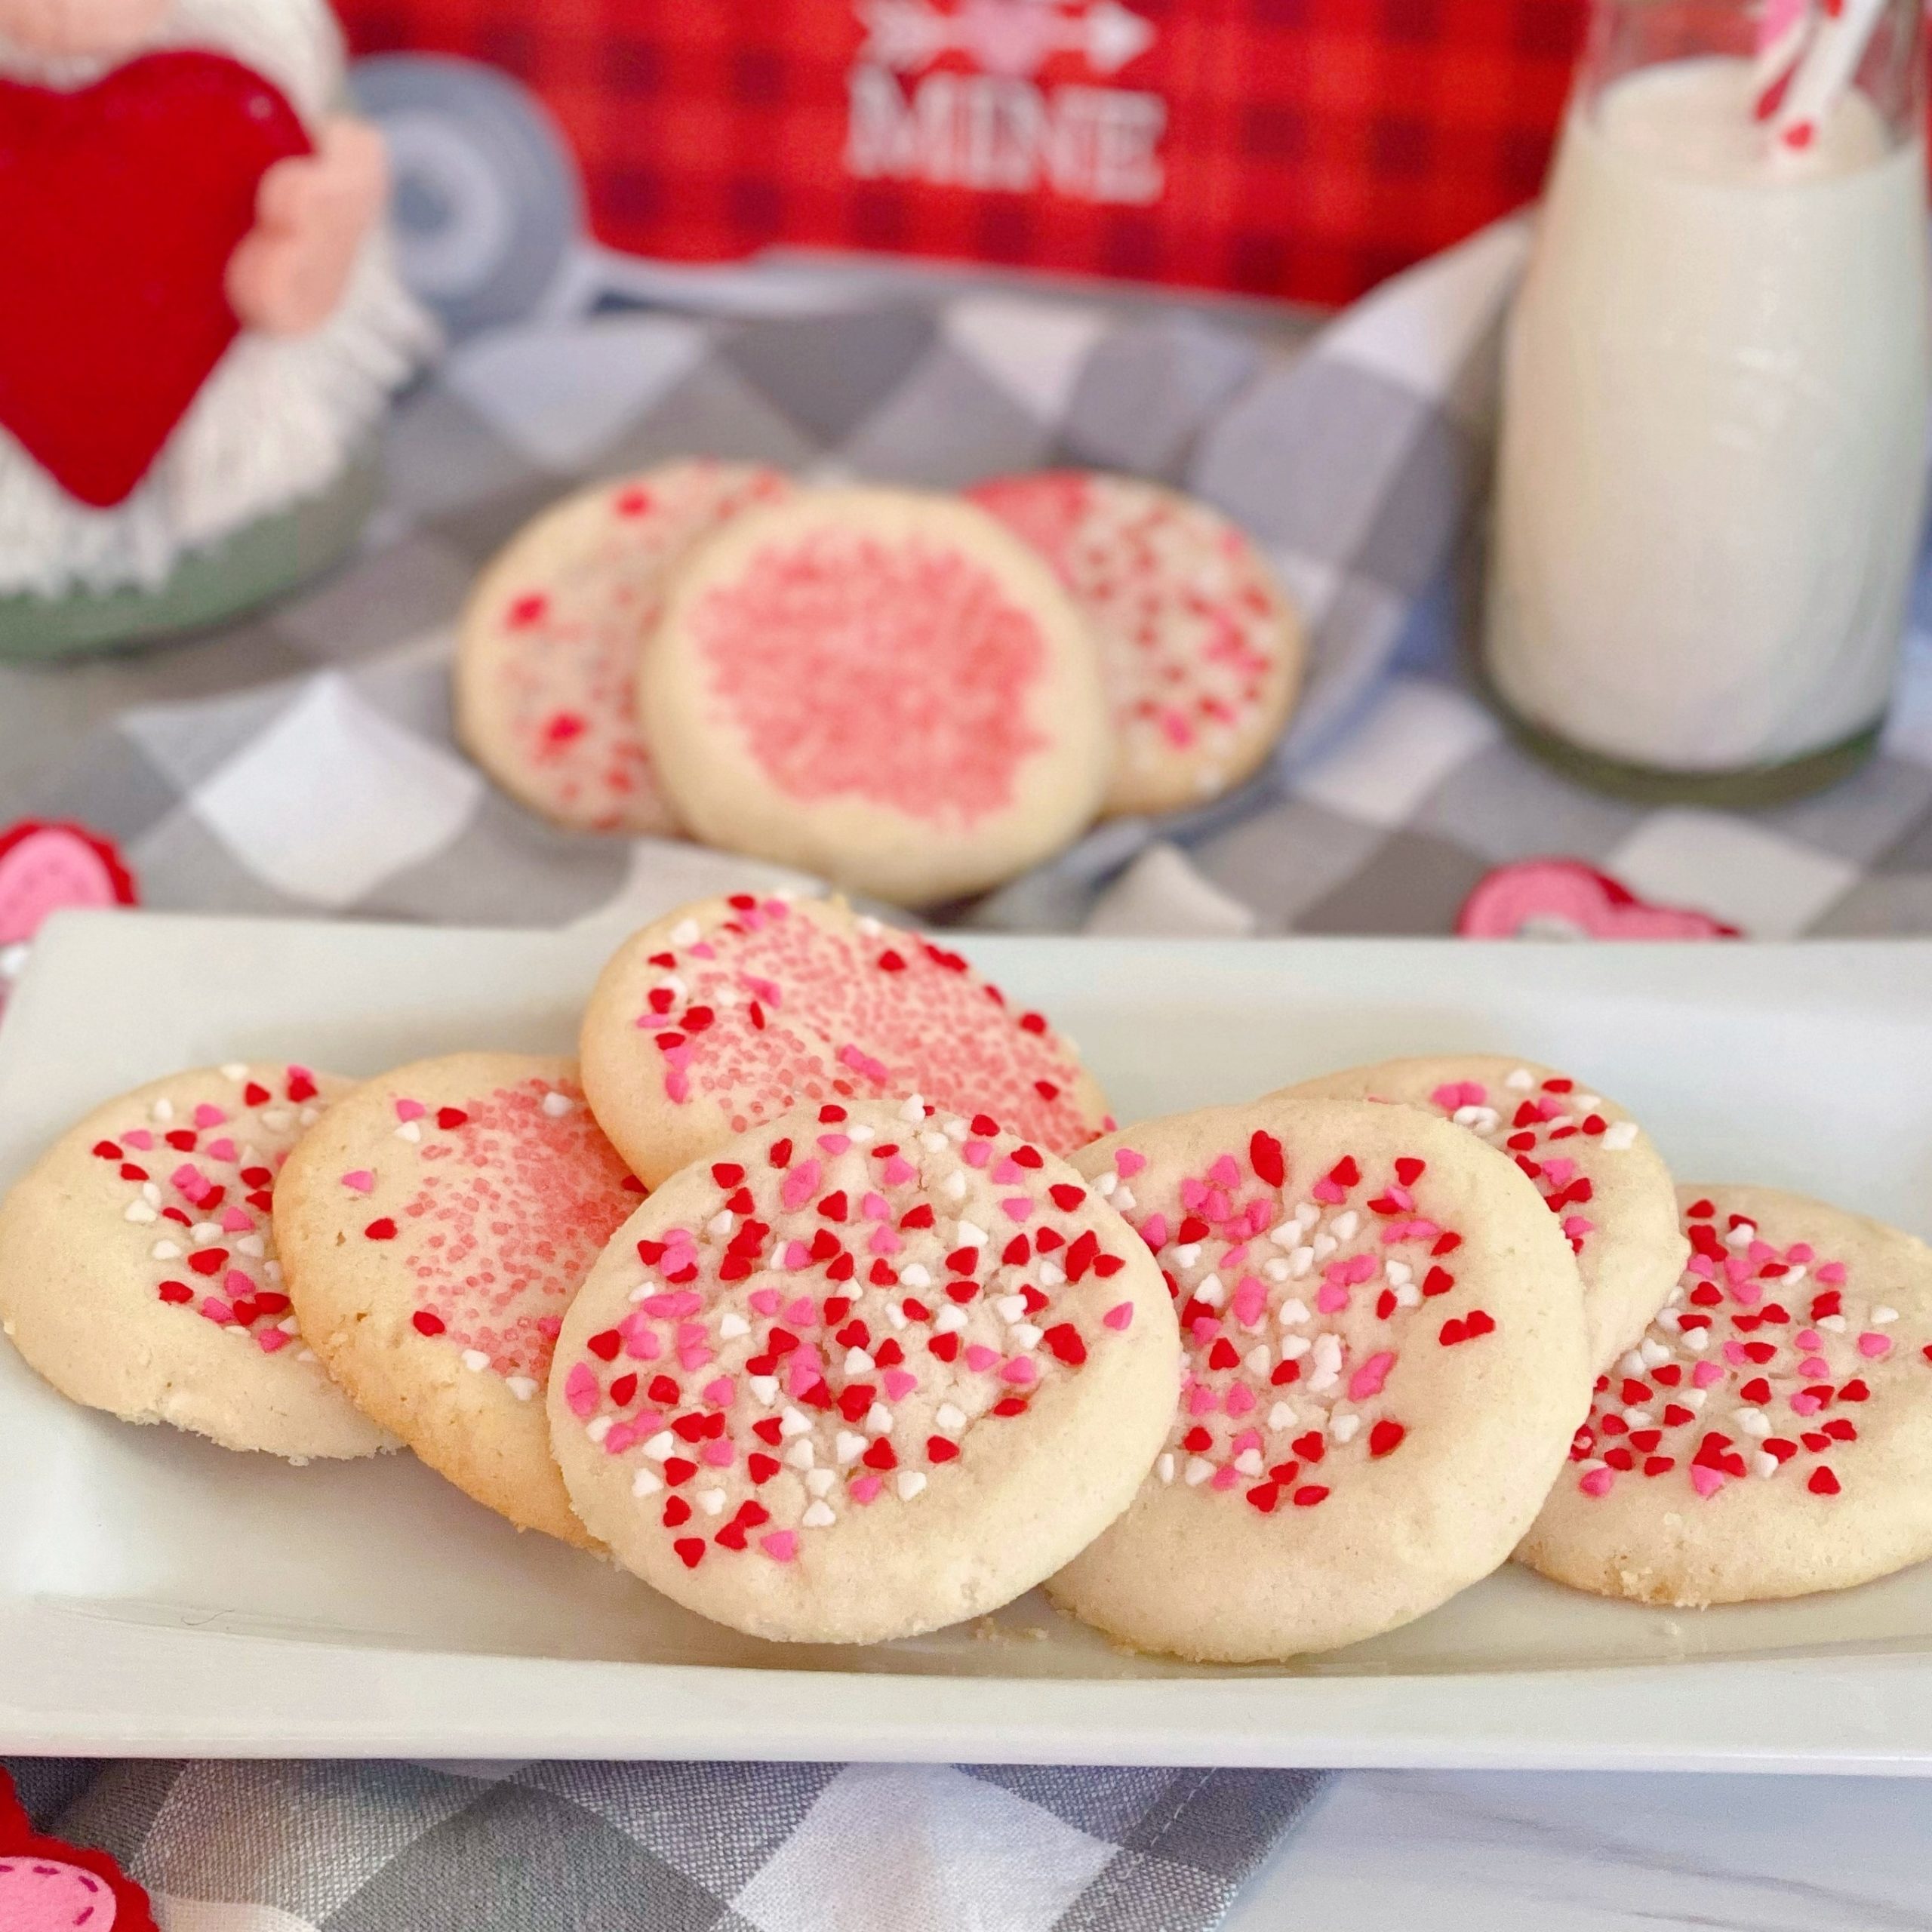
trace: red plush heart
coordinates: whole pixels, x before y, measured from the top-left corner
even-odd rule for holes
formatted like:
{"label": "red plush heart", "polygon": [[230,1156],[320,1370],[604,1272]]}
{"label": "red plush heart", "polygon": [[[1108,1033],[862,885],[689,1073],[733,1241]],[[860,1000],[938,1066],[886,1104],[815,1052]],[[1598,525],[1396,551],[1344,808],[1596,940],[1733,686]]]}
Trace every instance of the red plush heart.
{"label": "red plush heart", "polygon": [[234,248],[253,226],[258,183],[273,162],[311,151],[300,118],[275,86],[236,61],[210,52],[184,50],[154,53],[129,62],[91,87],[71,93],[0,79],[0,269],[8,292],[0,306],[0,422],[75,498],[100,508],[122,502],[143,476],[240,327],[224,294],[224,273]]}

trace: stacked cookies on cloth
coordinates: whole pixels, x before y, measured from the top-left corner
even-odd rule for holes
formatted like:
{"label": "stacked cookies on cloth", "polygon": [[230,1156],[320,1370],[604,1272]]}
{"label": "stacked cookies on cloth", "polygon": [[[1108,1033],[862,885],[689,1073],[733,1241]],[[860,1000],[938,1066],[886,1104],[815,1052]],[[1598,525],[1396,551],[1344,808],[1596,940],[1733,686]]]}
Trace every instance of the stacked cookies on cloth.
{"label": "stacked cookies on cloth", "polygon": [[574,828],[660,834],[681,828],[712,844],[806,869],[873,896],[919,906],[981,891],[1053,855],[1103,814],[1162,811],[1218,797],[1262,763],[1294,705],[1305,651],[1300,620],[1251,540],[1209,507],[1132,478],[1065,472],[993,480],[963,498],[882,488],[798,489],[774,470],[697,459],[596,486],[556,506],[518,534],[481,575],[465,614],[455,673],[458,733],[478,761],[533,810]]}
{"label": "stacked cookies on cloth", "polygon": [[414,1062],[357,1085],[299,1064],[234,1064],[152,1082],[78,1122],[0,1203],[0,1327],[45,1380],[81,1404],[300,1462],[406,1447],[487,1509],[608,1561],[698,1613],[767,1639],[861,1643],[915,1635],[993,1611],[1031,1589],[1125,1646],[1210,1663],[1263,1663],[1352,1644],[1413,1621],[1515,1558],[1562,1585],[1685,1607],[1845,1588],[1932,1555],[1932,1250],[1824,1203],[1743,1185],[1678,1186],[1632,1116],[1562,1069],[1493,1055],[1397,1060],[1332,1073],[1255,1100],[1120,1126],[1072,1043],[943,943],[825,901],[773,892],[700,901],[626,940],[589,993],[575,1060],[476,1051]]}

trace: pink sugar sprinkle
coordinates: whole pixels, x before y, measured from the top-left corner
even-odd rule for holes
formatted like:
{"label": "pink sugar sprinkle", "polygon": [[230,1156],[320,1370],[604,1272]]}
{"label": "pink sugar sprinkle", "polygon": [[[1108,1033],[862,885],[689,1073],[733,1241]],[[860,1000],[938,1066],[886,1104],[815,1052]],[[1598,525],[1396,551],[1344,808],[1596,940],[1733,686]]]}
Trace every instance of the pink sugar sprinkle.
{"label": "pink sugar sprinkle", "polygon": [[1764,1284],[1746,1279],[1739,1279],[1734,1282],[1731,1291],[1733,1299],[1742,1306],[1749,1307],[1755,1306],[1764,1297]]}
{"label": "pink sugar sprinkle", "polygon": [[854,1500],[862,1505],[868,1505],[877,1498],[882,1487],[882,1478],[877,1475],[869,1474],[854,1480],[849,1485],[849,1492]]}
{"label": "pink sugar sprinkle", "polygon": [[831,1133],[817,1137],[817,1145],[828,1156],[836,1157],[848,1151],[853,1144],[848,1135],[841,1133]]}
{"label": "pink sugar sprinkle", "polygon": [[1025,1172],[1010,1155],[1002,1158],[992,1171],[990,1177],[995,1184],[1007,1185],[1023,1183]]}
{"label": "pink sugar sprinkle", "polygon": [[1250,1412],[1256,1405],[1257,1398],[1251,1389],[1244,1383],[1237,1383],[1229,1388],[1226,1395],[1224,1405],[1227,1413],[1232,1416],[1238,1416]]}
{"label": "pink sugar sprinkle", "polygon": [[1821,1349],[1823,1345],[1821,1335],[1816,1329],[1807,1328],[1799,1332],[1794,1338],[1795,1345],[1801,1350],[1813,1351]]}
{"label": "pink sugar sprinkle", "polygon": [[1223,1153],[1208,1169],[1208,1178],[1225,1189],[1239,1186],[1241,1171],[1231,1154]]}
{"label": "pink sugar sprinkle", "polygon": [[968,1346],[964,1352],[966,1361],[970,1369],[977,1373],[983,1372],[992,1367],[998,1360],[997,1352],[982,1344],[975,1343]]}
{"label": "pink sugar sprinkle", "polygon": [[1708,1257],[1700,1254],[1691,1256],[1687,1265],[1687,1271],[1706,1279],[1712,1278],[1715,1272],[1714,1265]]}
{"label": "pink sugar sprinkle", "polygon": [[221,1162],[232,1163],[238,1159],[237,1150],[232,1139],[224,1137],[208,1143],[204,1151],[209,1158]]}
{"label": "pink sugar sprinkle", "polygon": [[1317,1295],[1318,1309],[1323,1313],[1334,1313],[1347,1309],[1350,1300],[1347,1289],[1336,1281],[1330,1281],[1324,1282]]}
{"label": "pink sugar sprinkle", "polygon": [[884,1371],[882,1380],[888,1399],[895,1403],[901,1401],[918,1386],[917,1377],[904,1369],[892,1368]]}
{"label": "pink sugar sprinkle", "polygon": [[900,1237],[891,1227],[880,1226],[874,1229],[867,1243],[869,1252],[875,1256],[884,1257],[899,1253],[903,1245]]}
{"label": "pink sugar sprinkle", "polygon": [[648,1361],[658,1359],[663,1350],[656,1331],[639,1310],[632,1313],[620,1326],[626,1354],[630,1359]]}
{"label": "pink sugar sprinkle", "polygon": [[358,1194],[366,1195],[372,1192],[375,1183],[374,1174],[368,1170],[361,1169],[344,1173],[340,1178],[342,1185]]}
{"label": "pink sugar sprinkle", "polygon": [[1406,1211],[1413,1213],[1416,1205],[1414,1198],[1409,1190],[1398,1185],[1391,1185],[1387,1190],[1388,1196],[1396,1205]]}
{"label": "pink sugar sprinkle", "polygon": [[1238,1456],[1251,1450],[1259,1451],[1263,1446],[1263,1438],[1258,1430],[1251,1427],[1236,1435],[1232,1444],[1232,1453]]}
{"label": "pink sugar sprinkle", "polygon": [[1614,1472],[1606,1466],[1600,1466],[1586,1473],[1580,1480],[1579,1487],[1583,1492],[1593,1497],[1601,1497],[1609,1493],[1614,1481]]}
{"label": "pink sugar sprinkle", "polygon": [[715,1405],[721,1407],[729,1404],[734,1397],[734,1384],[731,1377],[721,1375],[704,1386],[701,1392],[705,1401]]}
{"label": "pink sugar sprinkle", "polygon": [[606,1454],[614,1457],[625,1452],[638,1438],[640,1431],[635,1421],[627,1420],[617,1422],[607,1434],[602,1446]]}
{"label": "pink sugar sprinkle", "polygon": [[1195,1343],[1204,1349],[1224,1332],[1223,1324],[1213,1315],[1203,1315],[1196,1317],[1189,1325],[1189,1332]]}
{"label": "pink sugar sprinkle", "polygon": [[688,1100],[691,1088],[688,1072],[683,1066],[672,1066],[667,1069],[665,1081],[665,1089],[667,1097],[675,1103],[681,1104]]}
{"label": "pink sugar sprinkle", "polygon": [[1577,1163],[1573,1160],[1559,1158],[1544,1160],[1541,1164],[1547,1177],[1559,1187],[1565,1186],[1574,1177],[1577,1171]]}
{"label": "pink sugar sprinkle", "polygon": [[231,1206],[224,1210],[221,1221],[221,1226],[224,1232],[230,1233],[245,1233],[251,1229],[254,1223],[249,1214],[242,1209]]}
{"label": "pink sugar sprinkle", "polygon": [[1814,1355],[1801,1358],[1798,1364],[1798,1371],[1801,1374],[1815,1378],[1829,1376],[1830,1373],[1829,1364],[1823,1356]]}
{"label": "pink sugar sprinkle", "polygon": [[1038,1371],[1035,1364],[1028,1358],[1020,1356],[1011,1358],[1004,1364],[1000,1372],[1001,1380],[1017,1386],[1029,1385],[1037,1380]]}
{"label": "pink sugar sprinkle", "polygon": [[1749,1244],[1747,1251],[1749,1260],[1754,1267],[1761,1267],[1766,1263],[1778,1259],[1777,1251],[1770,1244],[1761,1239],[1755,1239]]}
{"label": "pink sugar sprinkle", "polygon": [[781,1531],[769,1534],[759,1539],[759,1546],[768,1557],[775,1561],[786,1563],[793,1561],[797,1555],[798,1540],[797,1533],[792,1531]]}
{"label": "pink sugar sprinkle", "polygon": [[822,1171],[820,1162],[815,1158],[809,1158],[789,1170],[781,1186],[781,1200],[786,1210],[795,1211],[809,1202],[819,1187]]}
{"label": "pink sugar sprinkle", "polygon": [[1149,1247],[1157,1251],[1167,1244],[1169,1236],[1168,1225],[1164,1214],[1158,1212],[1148,1217],[1140,1230],[1143,1239]]}
{"label": "pink sugar sprinkle", "polygon": [[552,1314],[539,1317],[535,1324],[540,1334],[553,1343],[558,1340],[561,1331],[561,1318]]}
{"label": "pink sugar sprinkle", "polygon": [[[787,1243],[783,1252],[781,1264],[786,1269],[794,1271],[806,1267],[810,1260],[809,1249],[801,1242],[793,1239]],[[754,1294],[750,1299],[754,1307],[758,1307],[761,1302],[768,1300],[771,1306],[761,1308],[759,1311],[768,1315],[775,1311],[778,1300],[776,1291],[765,1290]]]}
{"label": "pink sugar sprinkle", "polygon": [[633,1023],[637,1029],[656,1032],[668,1029],[676,1023],[670,1015],[647,1012],[637,1017]]}
{"label": "pink sugar sprinkle", "polygon": [[681,1347],[694,1347],[705,1344],[709,1340],[706,1327],[701,1321],[679,1321],[676,1331],[677,1344]]}
{"label": "pink sugar sprinkle", "polygon": [[219,1325],[232,1324],[235,1318],[232,1309],[227,1303],[217,1297],[211,1297],[205,1298],[200,1306],[199,1312],[206,1318]]}
{"label": "pink sugar sprinkle", "polygon": [[1869,1331],[1860,1334],[1857,1346],[1860,1355],[1869,1358],[1883,1357],[1890,1351],[1892,1343],[1890,1338],[1881,1334]]}
{"label": "pink sugar sprinkle", "polygon": [[586,1420],[596,1411],[600,1398],[600,1389],[595,1377],[585,1364],[580,1362],[574,1364],[567,1376],[565,1390],[568,1404],[579,1420]]}
{"label": "pink sugar sprinkle", "polygon": [[1344,1190],[1333,1180],[1324,1177],[1315,1183],[1311,1191],[1314,1199],[1326,1204],[1339,1204],[1346,1198]]}
{"label": "pink sugar sprinkle", "polygon": [[1701,1361],[1694,1364],[1692,1371],[1692,1378],[1694,1386],[1701,1388],[1708,1388],[1721,1382],[1725,1371],[1718,1364],[1708,1361]]}
{"label": "pink sugar sprinkle", "polygon": [[178,1165],[170,1177],[171,1184],[192,1200],[198,1192],[205,1192],[210,1183],[198,1168],[191,1163],[184,1162]]}
{"label": "pink sugar sprinkle", "polygon": [[981,1140],[967,1140],[961,1147],[962,1157],[968,1164],[976,1168],[983,1168],[990,1159],[992,1150],[990,1143]]}
{"label": "pink sugar sprinkle", "polygon": [[1183,1208],[1190,1211],[1197,1211],[1204,1205],[1207,1198],[1208,1190],[1206,1185],[1198,1178],[1188,1176],[1180,1184],[1179,1196]]}
{"label": "pink sugar sprinkle", "polygon": [[1134,1306],[1131,1302],[1124,1302],[1109,1309],[1103,1317],[1103,1325],[1115,1331],[1124,1331],[1130,1326],[1133,1318]]}
{"label": "pink sugar sprinkle", "polygon": [[125,1145],[140,1151],[148,1151],[153,1146],[153,1136],[148,1129],[137,1128],[128,1131],[121,1137]]}
{"label": "pink sugar sprinkle", "polygon": [[734,1444],[727,1438],[705,1442],[700,1451],[702,1459],[707,1466],[717,1468],[731,1467],[735,1459],[736,1451]]}
{"label": "pink sugar sprinkle", "polygon": [[1000,1206],[1008,1218],[1017,1223],[1023,1223],[1029,1218],[1033,1208],[1033,1202],[1027,1197],[1011,1197],[1001,1199]]}
{"label": "pink sugar sprinkle", "polygon": [[685,1345],[679,1347],[677,1352],[680,1367],[688,1374],[697,1373],[708,1365],[715,1359],[715,1353],[709,1347],[701,1345]]}
{"label": "pink sugar sprinkle", "polygon": [[1734,1285],[1749,1280],[1752,1271],[1749,1263],[1741,1256],[1734,1253],[1725,1256],[1723,1264],[1727,1278]]}
{"label": "pink sugar sprinkle", "polygon": [[1114,1158],[1115,1171],[1122,1178],[1130,1178],[1143,1170],[1146,1165],[1145,1156],[1132,1149],[1123,1147],[1117,1149]]}
{"label": "pink sugar sprinkle", "polygon": [[891,1219],[891,1210],[883,1196],[875,1191],[868,1191],[863,1198],[861,1210],[863,1218],[875,1221],[884,1221]]}
{"label": "pink sugar sprinkle", "polygon": [[218,1107],[204,1102],[196,1106],[193,1115],[193,1123],[197,1128],[205,1130],[223,1124],[228,1118],[226,1113]]}
{"label": "pink sugar sprinkle", "polygon": [[1396,1359],[1394,1352],[1385,1350],[1376,1353],[1352,1373],[1347,1387],[1351,1401],[1363,1401],[1380,1393]]}
{"label": "pink sugar sprinkle", "polygon": [[[768,1317],[775,1315],[780,1306],[780,1297],[777,1289],[767,1287],[754,1291],[749,1297],[749,1305],[758,1313]],[[799,1262],[787,1265],[801,1266],[806,1257],[801,1254]],[[802,1244],[793,1243],[792,1247],[800,1247]]]}
{"label": "pink sugar sprinkle", "polygon": [[1198,1383],[1188,1393],[1186,1405],[1189,1414],[1198,1417],[1213,1413],[1218,1406],[1218,1397],[1212,1389]]}
{"label": "pink sugar sprinkle", "polygon": [[1796,1414],[1807,1417],[1817,1413],[1822,1406],[1822,1398],[1804,1392],[1792,1394],[1789,1399],[1789,1406]]}
{"label": "pink sugar sprinkle", "polygon": [[1566,1237],[1574,1241],[1581,1240],[1595,1231],[1595,1224],[1582,1216],[1572,1215],[1564,1217],[1561,1225]]}
{"label": "pink sugar sprinkle", "polygon": [[404,1098],[397,1100],[394,1104],[394,1110],[398,1118],[405,1124],[423,1118],[426,1111],[423,1103],[414,1099]]}
{"label": "pink sugar sprinkle", "polygon": [[278,1327],[272,1326],[256,1332],[254,1338],[259,1348],[264,1354],[272,1355],[289,1343],[293,1339],[286,1331]]}
{"label": "pink sugar sprinkle", "polygon": [[917,1170],[902,1156],[895,1155],[888,1159],[883,1169],[883,1178],[889,1186],[902,1186],[909,1183],[916,1178]]}
{"label": "pink sugar sprinkle", "polygon": [[800,1360],[795,1351],[787,1360],[786,1377],[786,1393],[795,1398],[801,1395],[822,1379],[821,1372],[808,1363]]}
{"label": "pink sugar sprinkle", "polygon": [[1734,1340],[1724,1341],[1721,1351],[1726,1360],[1734,1366],[1741,1366],[1749,1360],[1743,1344]]}
{"label": "pink sugar sprinkle", "polygon": [[245,1297],[254,1291],[256,1284],[249,1275],[239,1269],[229,1269],[224,1275],[223,1285],[225,1292],[232,1297]]}
{"label": "pink sugar sprinkle", "polygon": [[1244,1325],[1252,1326],[1260,1320],[1266,1310],[1266,1289],[1264,1284],[1254,1275],[1244,1275],[1237,1284],[1232,1301],[1232,1313]]}
{"label": "pink sugar sprinkle", "polygon": [[1692,1485],[1699,1496],[1707,1499],[1723,1486],[1724,1478],[1717,1469],[1704,1464],[1692,1463],[1689,1472]]}
{"label": "pink sugar sprinkle", "polygon": [[669,1319],[686,1317],[697,1313],[702,1305],[701,1299],[694,1291],[681,1291],[656,1294],[646,1297],[639,1306],[643,1312],[654,1318]]}
{"label": "pink sugar sprinkle", "polygon": [[1226,1249],[1219,1265],[1223,1269],[1232,1270],[1243,1266],[1249,1257],[1247,1245],[1244,1241]]}
{"label": "pink sugar sprinkle", "polygon": [[1211,1222],[1218,1224],[1227,1222],[1233,1214],[1232,1203],[1228,1195],[1218,1187],[1208,1191],[1202,1210]]}
{"label": "pink sugar sprinkle", "polygon": [[1827,1286],[1841,1285],[1846,1279],[1846,1269],[1843,1263],[1834,1261],[1820,1266],[1816,1271],[1816,1279]]}
{"label": "pink sugar sprinkle", "polygon": [[707,941],[700,940],[688,949],[693,957],[709,960],[715,959],[717,956],[715,949]]}
{"label": "pink sugar sprinkle", "polygon": [[1238,1473],[1230,1466],[1224,1466],[1216,1471],[1210,1482],[1210,1487],[1214,1490],[1224,1491],[1234,1487],[1241,1479]]}
{"label": "pink sugar sprinkle", "polygon": [[1808,1243],[1799,1242],[1792,1245],[1787,1251],[1784,1258],[1791,1265],[1801,1265],[1807,1263],[1815,1258],[1815,1251]]}
{"label": "pink sugar sprinkle", "polygon": [[797,1325],[808,1324],[814,1320],[817,1312],[815,1303],[809,1296],[794,1298],[786,1306],[784,1312],[788,1321]]}

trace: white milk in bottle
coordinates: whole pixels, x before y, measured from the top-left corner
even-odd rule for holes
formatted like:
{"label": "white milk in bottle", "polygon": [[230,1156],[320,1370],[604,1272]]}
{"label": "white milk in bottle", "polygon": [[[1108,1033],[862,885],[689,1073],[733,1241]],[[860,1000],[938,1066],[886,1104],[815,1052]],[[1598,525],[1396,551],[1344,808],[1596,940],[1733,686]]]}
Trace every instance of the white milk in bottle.
{"label": "white milk in bottle", "polygon": [[1929,358],[1924,152],[1917,131],[1900,137],[1863,92],[1841,94],[1801,153],[1777,148],[1754,116],[1752,63],[1723,54],[1644,66],[1572,107],[1506,350],[1504,423],[1485,638],[1487,675],[1506,706],[1537,733],[1622,765],[1684,774],[1732,773],[1791,764],[1859,739],[1881,718],[1889,695],[1922,515]]}

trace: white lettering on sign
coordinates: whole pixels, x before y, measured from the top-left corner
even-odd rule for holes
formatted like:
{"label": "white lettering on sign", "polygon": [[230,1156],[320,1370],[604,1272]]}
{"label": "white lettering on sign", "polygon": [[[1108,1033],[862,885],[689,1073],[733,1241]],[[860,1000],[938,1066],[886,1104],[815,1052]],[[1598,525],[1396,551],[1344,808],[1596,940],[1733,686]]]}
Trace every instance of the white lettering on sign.
{"label": "white lettering on sign", "polygon": [[[1166,181],[1159,149],[1168,115],[1161,94],[1109,85],[1041,83],[1037,75],[1057,54],[1076,55],[1092,75],[1109,79],[1152,45],[1155,28],[1116,0],[954,0],[949,12],[939,0],[854,0],[869,38],[850,78],[850,115],[845,164],[851,174],[1020,193],[1044,189],[1069,198],[1096,203],[1146,205],[1159,199]],[[979,71],[934,66],[946,55],[961,57]]]}

